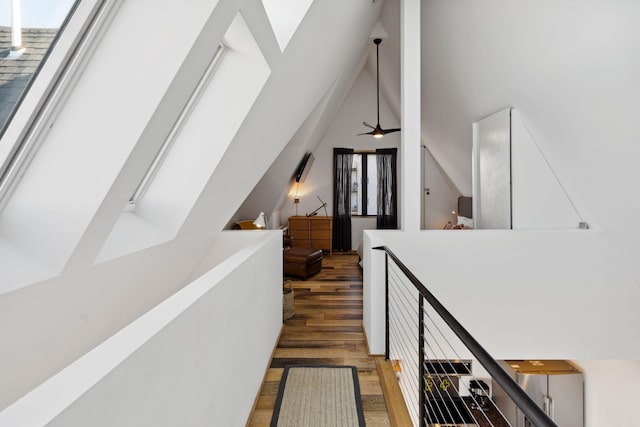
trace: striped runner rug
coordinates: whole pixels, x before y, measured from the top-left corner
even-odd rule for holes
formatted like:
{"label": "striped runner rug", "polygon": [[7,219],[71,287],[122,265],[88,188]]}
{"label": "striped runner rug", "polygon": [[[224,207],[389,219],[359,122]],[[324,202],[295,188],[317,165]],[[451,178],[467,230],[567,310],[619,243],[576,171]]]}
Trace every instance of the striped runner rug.
{"label": "striped runner rug", "polygon": [[271,427],[365,427],[356,366],[287,366],[283,373],[271,422]]}

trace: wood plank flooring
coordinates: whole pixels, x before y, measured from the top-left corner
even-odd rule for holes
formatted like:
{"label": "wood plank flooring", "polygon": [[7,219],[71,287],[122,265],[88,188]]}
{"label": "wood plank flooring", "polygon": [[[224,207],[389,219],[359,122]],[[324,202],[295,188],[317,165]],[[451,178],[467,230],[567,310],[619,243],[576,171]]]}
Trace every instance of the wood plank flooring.
{"label": "wood plank flooring", "polygon": [[253,412],[248,423],[249,426],[269,426],[283,369],[287,365],[352,365],[357,367],[365,419],[367,426],[374,427],[391,425],[376,365],[376,359],[369,356],[362,325],[362,272],[357,264],[358,258],[357,253],[334,253],[330,256],[325,254],[321,272],[305,281],[293,279],[295,315],[285,323],[270,366],[267,372]]}

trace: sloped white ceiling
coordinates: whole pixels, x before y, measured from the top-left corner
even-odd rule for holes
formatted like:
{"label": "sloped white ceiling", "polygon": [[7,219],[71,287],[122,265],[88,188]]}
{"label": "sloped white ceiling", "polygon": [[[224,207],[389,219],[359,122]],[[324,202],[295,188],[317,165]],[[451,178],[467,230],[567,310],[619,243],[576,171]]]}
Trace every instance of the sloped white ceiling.
{"label": "sloped white ceiling", "polygon": [[[380,49],[380,94],[382,107],[380,121],[384,128],[395,127],[400,120],[400,0],[385,0],[382,4],[379,19],[366,38],[360,40],[361,46],[360,51],[355,54],[336,80],[334,85],[328,88],[325,97],[319,101],[314,110],[258,183],[236,214],[232,221],[256,217],[260,211],[265,211],[268,217],[275,216],[271,224],[286,223],[286,218],[291,214],[290,209],[284,208],[291,185],[291,177],[300,160],[305,152],[314,152],[325,134],[337,123],[333,119],[365,66],[369,75],[376,79],[376,50],[372,40],[378,36],[383,39]],[[358,124],[365,120],[373,124],[375,120],[375,109],[373,114],[367,117],[353,117],[353,123]],[[391,32],[387,31],[387,26],[391,28]]]}
{"label": "sloped white ceiling", "polygon": [[239,209],[233,221],[256,217],[260,211],[264,211],[271,220],[271,225],[275,226],[286,223],[286,219],[290,213],[282,207],[289,201],[287,196],[293,185],[292,177],[295,170],[303,156],[307,152],[315,152],[322,139],[330,127],[334,125],[333,120],[343,102],[348,95],[358,75],[362,72],[366,56],[367,49],[363,48],[360,54],[354,55],[349,64],[341,73],[336,80],[306,119],[266,172]]}

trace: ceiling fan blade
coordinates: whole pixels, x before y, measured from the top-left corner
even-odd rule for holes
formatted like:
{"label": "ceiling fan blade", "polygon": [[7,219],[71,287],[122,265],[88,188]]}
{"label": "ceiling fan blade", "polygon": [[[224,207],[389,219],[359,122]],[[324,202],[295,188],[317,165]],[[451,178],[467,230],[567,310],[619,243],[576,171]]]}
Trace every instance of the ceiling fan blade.
{"label": "ceiling fan blade", "polygon": [[370,128],[374,129],[376,128],[365,121],[361,122],[364,123],[362,124]]}
{"label": "ceiling fan blade", "polygon": [[373,135],[373,131],[369,132],[356,134],[358,135],[356,136],[367,135]]}
{"label": "ceiling fan blade", "polygon": [[382,130],[383,134],[386,134],[400,131],[402,129],[400,128],[391,128],[393,129]]}

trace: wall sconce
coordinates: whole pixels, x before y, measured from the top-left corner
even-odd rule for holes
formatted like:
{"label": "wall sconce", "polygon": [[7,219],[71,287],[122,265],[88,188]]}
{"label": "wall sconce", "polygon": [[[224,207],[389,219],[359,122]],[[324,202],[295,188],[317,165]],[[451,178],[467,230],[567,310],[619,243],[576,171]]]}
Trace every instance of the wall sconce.
{"label": "wall sconce", "polygon": [[297,217],[298,215],[298,207],[300,200],[298,194],[300,183],[297,179],[296,184],[294,196],[295,214]]}

